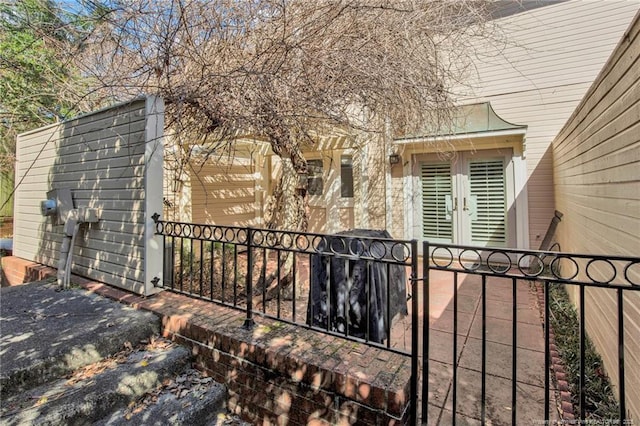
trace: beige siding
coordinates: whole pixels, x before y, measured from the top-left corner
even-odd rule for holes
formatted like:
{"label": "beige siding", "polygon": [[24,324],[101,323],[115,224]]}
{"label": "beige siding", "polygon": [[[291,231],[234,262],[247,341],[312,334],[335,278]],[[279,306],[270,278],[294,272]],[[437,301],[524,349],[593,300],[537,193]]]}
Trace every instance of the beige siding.
{"label": "beige siding", "polygon": [[77,119],[50,126],[20,135],[17,142],[17,179],[22,181],[16,194],[15,215],[14,255],[56,267],[63,236],[63,225],[53,225],[51,219],[40,216],[40,202],[46,198],[47,190],[68,188],[72,191],[75,207],[90,207],[99,210],[99,222],[82,227],[75,244],[72,269],[74,273],[141,293],[145,292],[145,225],[147,218],[144,207],[149,205],[145,191],[146,162],[149,157],[149,147],[150,123],[147,100],[144,99],[84,116]]}
{"label": "beige siding", "polygon": [[389,170],[387,150],[385,145],[386,141],[382,135],[371,135],[367,143],[366,149],[357,154],[363,156],[362,161],[365,168],[364,172],[367,176],[363,181],[364,184],[361,192],[362,198],[356,199],[356,203],[362,203],[365,207],[368,221],[364,224],[366,228],[373,229],[388,229],[390,224],[387,224],[387,209],[390,209],[389,200],[386,198],[391,196],[387,190],[386,181]]}
{"label": "beige siding", "polygon": [[186,169],[178,159],[178,147],[175,146],[175,139],[171,137],[165,137],[168,142],[165,149],[165,156],[163,166],[163,216],[166,220],[188,222],[192,222],[191,207],[191,193],[190,178],[187,167]]}
{"label": "beige siding", "polygon": [[[356,164],[359,160],[359,152],[349,147],[350,139],[339,139],[337,143],[326,143],[332,138],[327,138],[318,146],[326,146],[337,149],[322,150],[318,149],[305,151],[306,160],[322,160],[322,169],[323,191],[321,195],[308,195],[308,232],[330,234],[355,228],[367,227],[361,223],[361,219],[355,215],[354,210],[359,189],[359,181],[362,177],[358,173]],[[341,197],[341,159],[343,155],[351,156],[354,163],[354,168],[353,172],[355,197]],[[268,161],[271,165],[270,170],[262,173],[265,180],[269,180],[270,189],[264,184],[266,196],[270,197],[280,175],[281,159],[275,155],[270,155]]]}
{"label": "beige siding", "polygon": [[550,144],[582,98],[622,36],[638,9],[639,3],[635,1],[617,0],[594,2],[575,0],[545,6],[497,20],[503,42],[477,45],[478,59],[474,64],[479,79],[469,81],[467,87],[458,89],[460,103],[490,102],[498,115],[509,122],[528,125],[524,153],[527,165],[530,247],[537,249],[545,233],[554,211],[552,162]]}
{"label": "beige siding", "polygon": [[339,225],[341,229],[345,230],[354,229],[354,213],[353,208],[339,208]]}
{"label": "beige siding", "polygon": [[256,201],[256,186],[260,179],[254,172],[259,166],[259,161],[254,162],[251,156],[240,152],[231,157],[211,158],[201,165],[196,164],[197,160],[192,162],[190,173],[192,216],[195,223],[212,223],[224,225],[245,226],[257,226],[261,217],[261,211]]}
{"label": "beige siding", "polygon": [[[553,157],[556,207],[565,214],[558,230],[557,237],[563,251],[612,254],[634,256],[640,255],[640,76],[638,72],[640,52],[640,14],[633,24],[571,118],[553,143]],[[588,333],[603,357],[607,372],[617,387],[619,383],[617,353],[617,303],[615,291],[599,290],[587,290],[585,313]],[[640,420],[640,294],[629,292],[624,301],[625,341],[625,381],[627,396],[627,406],[633,419]],[[609,272],[603,263],[593,270],[598,279],[608,276]],[[631,268],[631,275],[634,282],[640,282],[640,274]]]}

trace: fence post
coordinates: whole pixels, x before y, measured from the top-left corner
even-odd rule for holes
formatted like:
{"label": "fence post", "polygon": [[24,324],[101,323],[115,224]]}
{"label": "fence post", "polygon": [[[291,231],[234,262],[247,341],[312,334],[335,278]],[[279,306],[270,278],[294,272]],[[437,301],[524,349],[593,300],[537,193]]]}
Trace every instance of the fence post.
{"label": "fence post", "polygon": [[253,231],[251,227],[246,228],[247,246],[247,263],[246,286],[246,295],[247,299],[246,306],[246,318],[243,325],[244,328],[249,330],[253,328],[255,322],[252,317],[253,303],[252,304],[253,292],[252,286],[253,252]]}
{"label": "fence post", "polygon": [[[421,369],[422,379],[422,403],[421,407],[422,415],[422,424],[429,424],[428,410],[429,380],[429,375],[430,321],[430,246],[429,241],[423,241],[422,257],[423,263],[422,268],[423,278],[421,284],[423,293],[422,304],[423,313],[422,326],[422,365]],[[455,424],[455,407],[452,414]]]}
{"label": "fence post", "polygon": [[419,332],[418,297],[419,293],[418,276],[418,243],[415,239],[411,241],[411,275],[412,319],[411,370],[410,393],[411,402],[410,403],[410,414],[413,424],[418,424],[418,412],[417,408],[418,398],[418,385],[419,363],[419,345],[418,340]]}

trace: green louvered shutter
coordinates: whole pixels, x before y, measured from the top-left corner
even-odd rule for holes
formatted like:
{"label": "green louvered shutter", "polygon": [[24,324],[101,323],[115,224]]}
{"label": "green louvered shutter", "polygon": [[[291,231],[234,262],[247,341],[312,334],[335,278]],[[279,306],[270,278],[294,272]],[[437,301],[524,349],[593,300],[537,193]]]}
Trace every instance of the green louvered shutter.
{"label": "green louvered shutter", "polygon": [[503,159],[492,159],[490,160],[474,160],[469,162],[469,175],[470,191],[469,210],[471,218],[471,235],[472,243],[477,244],[501,246],[506,245],[505,192],[505,172]]}
{"label": "green louvered shutter", "polygon": [[421,169],[422,189],[423,193],[422,202],[423,235],[425,239],[437,240],[451,242],[453,237],[452,207],[451,203],[452,197],[452,190],[451,167],[450,163],[421,163]]}

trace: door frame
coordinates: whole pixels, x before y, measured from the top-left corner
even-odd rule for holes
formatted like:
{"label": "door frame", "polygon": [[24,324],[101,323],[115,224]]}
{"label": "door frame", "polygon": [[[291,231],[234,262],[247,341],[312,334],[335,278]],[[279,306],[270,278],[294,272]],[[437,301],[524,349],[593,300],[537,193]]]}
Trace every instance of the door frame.
{"label": "door frame", "polygon": [[[491,149],[466,150],[453,153],[453,162],[452,173],[461,173],[464,167],[468,167],[468,158],[489,158],[503,157],[505,161],[506,202],[507,238],[505,248],[528,248],[528,216],[526,207],[528,204],[526,190],[526,167],[522,155],[522,150],[515,147],[503,147]],[[421,242],[425,240],[422,232],[422,189],[420,165],[424,161],[443,162],[442,154],[424,153],[414,153],[405,167],[405,204],[406,208],[405,233],[406,238],[416,238]],[[470,241],[456,240],[454,234],[454,244],[472,243]]]}

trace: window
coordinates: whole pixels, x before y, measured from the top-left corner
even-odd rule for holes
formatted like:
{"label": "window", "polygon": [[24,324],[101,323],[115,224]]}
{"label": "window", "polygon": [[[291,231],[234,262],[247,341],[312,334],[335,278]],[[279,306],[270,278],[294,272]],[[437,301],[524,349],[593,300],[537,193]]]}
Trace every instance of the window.
{"label": "window", "polygon": [[323,195],[323,163],[321,159],[314,160],[307,160],[308,168],[308,195]]}
{"label": "window", "polygon": [[341,197],[348,198],[353,198],[354,194],[353,173],[353,165],[352,156],[348,155],[342,155],[341,158]]}

